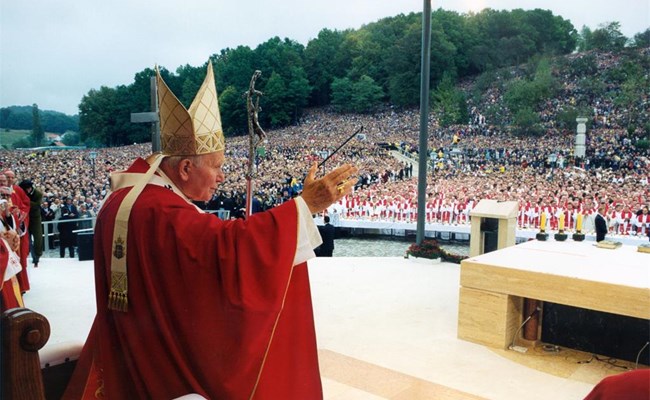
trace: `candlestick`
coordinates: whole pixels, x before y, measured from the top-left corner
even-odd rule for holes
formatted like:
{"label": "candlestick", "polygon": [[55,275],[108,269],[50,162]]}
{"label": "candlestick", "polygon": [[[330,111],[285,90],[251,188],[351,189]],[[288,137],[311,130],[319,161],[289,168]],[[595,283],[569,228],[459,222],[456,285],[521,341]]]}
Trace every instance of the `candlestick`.
{"label": "candlestick", "polygon": [[582,225],[582,221],[583,217],[582,213],[580,213],[577,215],[577,219],[576,228],[577,233],[581,233]]}
{"label": "candlestick", "polygon": [[559,231],[562,232],[564,231],[565,217],[564,213],[562,213],[559,218]]}
{"label": "candlestick", "polygon": [[543,232],[545,231],[546,219],[546,215],[545,211],[542,211],[540,221],[540,231]]}

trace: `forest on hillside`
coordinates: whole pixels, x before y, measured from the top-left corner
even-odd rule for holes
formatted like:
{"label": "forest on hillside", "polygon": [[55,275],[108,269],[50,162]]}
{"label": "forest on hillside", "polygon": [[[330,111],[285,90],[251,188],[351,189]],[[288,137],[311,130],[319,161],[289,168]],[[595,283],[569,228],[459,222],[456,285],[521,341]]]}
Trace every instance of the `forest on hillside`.
{"label": "forest on hillside", "polygon": [[[508,68],[519,66],[529,72],[515,79],[502,81],[506,94],[503,100],[508,108],[507,118],[493,119],[504,124],[532,125],[540,103],[555,94],[564,73],[578,73],[584,83],[594,90],[606,90],[611,96],[634,96],[647,87],[648,54],[637,50],[650,46],[650,29],[629,38],[623,35],[617,22],[602,25],[593,31],[585,26],[579,33],[569,21],[542,9],[502,11],[487,9],[475,14],[464,14],[438,9],[432,13],[430,86],[432,106],[442,124],[466,123],[468,118],[468,96],[479,96],[481,87]],[[419,103],[421,33],[422,19],[421,12],[385,18],[353,30],[340,31],[324,29],[305,46],[290,39],[271,38],[253,49],[247,46],[223,49],[210,56],[216,77],[223,126],[227,135],[246,134],[247,124],[244,94],[255,69],[263,72],[256,88],[262,91],[260,121],[265,128],[272,129],[298,123],[305,109],[311,107],[326,107],[341,113],[370,113],[389,107],[400,109],[413,107]],[[150,128],[145,124],[131,124],[130,113],[150,110],[150,78],[155,75],[152,67],[136,73],[131,84],[90,90],[80,101],[77,140],[91,147],[113,146],[150,141]],[[204,78],[208,59],[200,66],[183,65],[173,70],[161,66],[161,76],[187,108]],[[607,77],[598,76],[599,82],[589,78],[597,75],[599,66],[595,59],[589,58],[575,62],[566,60],[575,50],[619,53],[631,61]],[[1,109],[0,127],[18,129],[8,123],[19,114]],[[463,90],[459,84],[469,79],[474,81],[476,90]],[[610,91],[612,83],[621,90]],[[643,68],[632,68],[631,62]],[[29,120],[34,118],[30,109]],[[60,132],[46,127],[47,131]]]}

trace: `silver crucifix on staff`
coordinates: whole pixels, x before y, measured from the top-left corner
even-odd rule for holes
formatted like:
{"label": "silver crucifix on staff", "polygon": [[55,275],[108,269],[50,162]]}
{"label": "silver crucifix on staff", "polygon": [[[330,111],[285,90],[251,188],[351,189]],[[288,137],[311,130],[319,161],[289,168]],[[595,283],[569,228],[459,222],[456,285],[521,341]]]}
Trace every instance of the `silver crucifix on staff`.
{"label": "silver crucifix on staff", "polygon": [[246,174],[246,208],[245,212],[247,217],[252,214],[252,209],[253,187],[252,180],[256,175],[254,168],[257,146],[266,138],[266,134],[260,125],[258,119],[258,112],[260,111],[259,100],[263,93],[255,88],[255,82],[261,75],[261,71],[256,70],[253,75],[250,82],[249,90],[244,93],[246,97],[248,122],[249,138],[248,170]]}

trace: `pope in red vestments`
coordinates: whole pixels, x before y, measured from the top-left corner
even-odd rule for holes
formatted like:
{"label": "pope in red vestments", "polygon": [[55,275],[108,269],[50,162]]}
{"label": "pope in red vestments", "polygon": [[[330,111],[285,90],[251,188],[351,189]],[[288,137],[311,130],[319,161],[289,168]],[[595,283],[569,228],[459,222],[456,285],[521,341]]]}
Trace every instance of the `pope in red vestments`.
{"label": "pope in red vestments", "polygon": [[[158,73],[163,154],[135,161],[128,171],[112,175],[112,193],[105,201],[97,218],[94,240],[95,275],[97,314],[64,399],[173,399],[193,392],[209,399],[321,399],[322,395],[309,282],[305,261],[321,241],[310,214],[323,210],[350,192],[357,179],[349,179],[358,170],[348,164],[316,180],[316,162],[308,173],[301,196],[271,210],[249,216],[246,220],[222,220],[195,207],[190,200],[208,200],[224,178],[222,167],[225,160],[220,123],[207,134],[209,140],[185,133],[181,138],[175,123],[182,113],[176,104],[172,122],[166,119],[169,92]],[[214,94],[206,103],[215,104],[216,92],[213,81],[207,95]],[[202,114],[199,122],[203,127],[210,118]],[[204,96],[205,82],[196,98]],[[211,77],[213,67],[209,64],[207,82]],[[193,102],[187,118],[192,118]],[[119,267],[124,258],[127,266]]]}

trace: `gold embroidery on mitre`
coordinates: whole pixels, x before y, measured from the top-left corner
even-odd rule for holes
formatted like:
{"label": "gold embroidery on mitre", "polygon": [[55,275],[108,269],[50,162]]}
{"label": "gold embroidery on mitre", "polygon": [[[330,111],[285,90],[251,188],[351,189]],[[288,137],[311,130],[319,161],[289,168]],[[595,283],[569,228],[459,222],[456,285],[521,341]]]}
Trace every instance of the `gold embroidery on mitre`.
{"label": "gold embroidery on mitre", "polygon": [[206,76],[190,107],[186,109],[169,88],[162,78],[158,69],[156,67],[161,134],[161,145],[163,154],[169,156],[181,155],[185,156],[207,154],[223,150],[225,146],[213,69],[210,61],[208,65]]}

